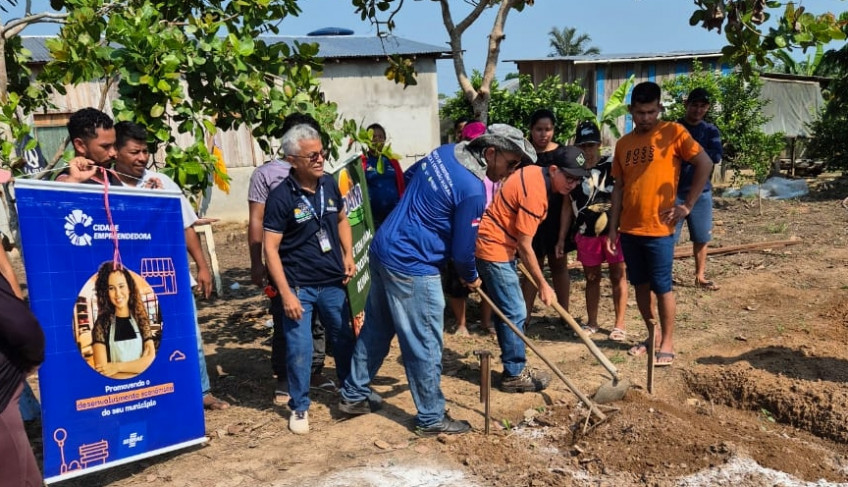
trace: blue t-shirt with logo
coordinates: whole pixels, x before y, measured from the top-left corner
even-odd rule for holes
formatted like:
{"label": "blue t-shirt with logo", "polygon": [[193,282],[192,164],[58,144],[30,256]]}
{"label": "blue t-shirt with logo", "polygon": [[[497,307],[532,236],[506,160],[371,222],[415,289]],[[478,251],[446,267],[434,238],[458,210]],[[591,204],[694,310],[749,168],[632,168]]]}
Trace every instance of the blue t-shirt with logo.
{"label": "blue t-shirt with logo", "polygon": [[439,274],[439,269],[448,259],[452,259],[460,277],[469,282],[477,279],[476,264],[474,253],[479,222],[485,206],[485,190],[482,180],[460,164],[454,154],[454,143],[437,148],[406,171],[408,182],[403,196],[395,209],[388,217],[377,232],[370,251],[387,268],[407,275],[420,276]]}
{"label": "blue t-shirt with logo", "polygon": [[[338,227],[339,211],[345,211],[339,188],[332,176],[324,174],[319,180],[315,193],[306,192],[291,175],[289,176],[270,193],[266,202],[263,225],[265,230],[283,235],[279,250],[286,278],[290,287],[331,285],[340,284],[345,277]],[[331,250],[327,253],[322,251],[318,235],[321,228],[325,231],[331,245]],[[323,192],[323,205],[321,200]]]}

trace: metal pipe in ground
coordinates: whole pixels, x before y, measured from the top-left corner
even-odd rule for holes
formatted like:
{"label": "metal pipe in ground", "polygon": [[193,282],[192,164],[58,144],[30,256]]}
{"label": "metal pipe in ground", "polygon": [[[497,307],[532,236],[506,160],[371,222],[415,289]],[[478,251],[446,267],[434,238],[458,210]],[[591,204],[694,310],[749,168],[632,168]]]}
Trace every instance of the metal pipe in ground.
{"label": "metal pipe in ground", "polygon": [[487,350],[477,350],[472,353],[480,358],[480,401],[484,403],[485,431],[486,436],[490,433],[490,403],[491,381],[491,353]]}

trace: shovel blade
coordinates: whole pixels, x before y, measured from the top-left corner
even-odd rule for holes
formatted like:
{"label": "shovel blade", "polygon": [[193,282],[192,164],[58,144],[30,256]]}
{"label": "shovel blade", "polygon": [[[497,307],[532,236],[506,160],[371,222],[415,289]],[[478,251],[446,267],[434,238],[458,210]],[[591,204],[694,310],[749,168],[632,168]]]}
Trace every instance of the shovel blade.
{"label": "shovel blade", "polygon": [[593,398],[594,402],[601,404],[606,404],[623,399],[631,385],[630,381],[626,379],[622,379],[618,381],[611,381],[601,385],[598,389]]}

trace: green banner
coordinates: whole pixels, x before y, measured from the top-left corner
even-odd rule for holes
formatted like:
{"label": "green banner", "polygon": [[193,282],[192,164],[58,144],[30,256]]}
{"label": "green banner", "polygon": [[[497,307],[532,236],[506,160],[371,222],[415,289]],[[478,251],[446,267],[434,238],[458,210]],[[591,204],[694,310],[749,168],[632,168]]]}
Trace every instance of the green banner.
{"label": "green banner", "polygon": [[334,176],[339,186],[347,214],[352,230],[352,243],[356,273],[347,286],[348,295],[353,319],[353,328],[357,335],[364,321],[364,313],[368,292],[370,288],[369,255],[368,251],[375,232],[365,177],[360,156],[354,156],[347,160],[341,168],[334,172]]}

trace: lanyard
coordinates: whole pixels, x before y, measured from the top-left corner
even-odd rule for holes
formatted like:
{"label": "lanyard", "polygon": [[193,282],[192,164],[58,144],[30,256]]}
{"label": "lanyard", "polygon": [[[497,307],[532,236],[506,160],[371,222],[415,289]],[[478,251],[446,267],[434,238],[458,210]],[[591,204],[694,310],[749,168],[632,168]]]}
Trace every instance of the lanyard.
{"label": "lanyard", "polygon": [[302,201],[309,209],[312,214],[316,219],[320,226],[323,215],[325,210],[324,187],[319,181],[320,189],[319,196],[321,204],[321,210],[320,214],[317,213],[308,198],[306,198],[304,194],[300,195]]}

